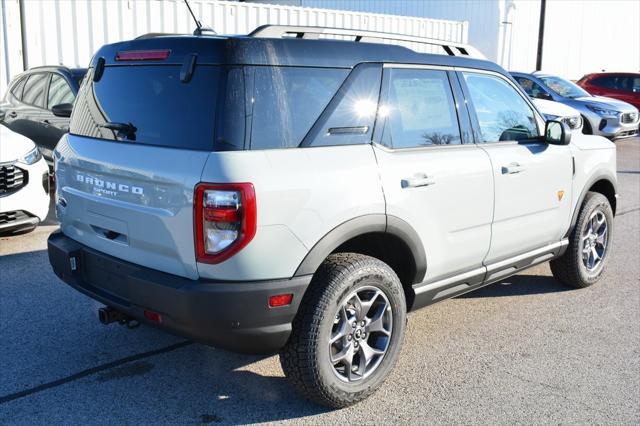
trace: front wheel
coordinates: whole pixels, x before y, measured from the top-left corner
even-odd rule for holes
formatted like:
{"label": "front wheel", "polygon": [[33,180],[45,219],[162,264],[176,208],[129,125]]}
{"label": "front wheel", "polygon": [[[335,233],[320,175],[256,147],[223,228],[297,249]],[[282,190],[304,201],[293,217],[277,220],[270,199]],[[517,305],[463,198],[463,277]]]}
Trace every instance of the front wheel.
{"label": "front wheel", "polygon": [[567,285],[578,288],[588,287],[598,281],[603,272],[607,260],[611,245],[613,226],[613,213],[608,199],[600,193],[588,192],[581,208],[575,227],[571,234],[566,252],[560,257],[550,262],[552,272],[555,278]]}
{"label": "front wheel", "polygon": [[280,355],[282,368],[291,382],[305,397],[322,405],[339,408],[354,404],[366,398],[378,389],[389,374],[396,362],[402,345],[406,323],[406,303],[401,283],[392,269],[380,260],[368,256],[352,253],[337,253],[329,256],[316,273],[303,299],[288,342]]}

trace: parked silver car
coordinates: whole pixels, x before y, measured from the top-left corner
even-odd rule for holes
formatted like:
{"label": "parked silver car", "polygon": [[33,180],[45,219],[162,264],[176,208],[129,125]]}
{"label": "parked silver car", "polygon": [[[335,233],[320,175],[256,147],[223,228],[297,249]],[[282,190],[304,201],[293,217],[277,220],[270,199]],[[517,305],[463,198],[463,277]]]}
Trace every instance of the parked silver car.
{"label": "parked silver car", "polygon": [[583,133],[601,135],[611,139],[630,137],[638,134],[638,130],[640,117],[637,109],[631,104],[611,98],[598,96],[593,96],[577,85],[570,81],[557,76],[535,72],[530,74],[526,73],[511,72],[511,74],[530,97],[538,99],[552,100],[569,106],[579,111],[583,119]]}

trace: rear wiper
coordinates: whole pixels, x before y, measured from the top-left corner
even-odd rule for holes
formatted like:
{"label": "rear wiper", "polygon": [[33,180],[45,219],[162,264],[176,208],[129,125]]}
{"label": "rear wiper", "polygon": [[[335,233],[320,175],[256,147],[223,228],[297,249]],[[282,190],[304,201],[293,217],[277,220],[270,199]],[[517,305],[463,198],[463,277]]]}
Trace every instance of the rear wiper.
{"label": "rear wiper", "polygon": [[125,138],[128,140],[135,141],[137,128],[131,123],[108,122],[97,126],[111,130],[115,133],[118,138]]}

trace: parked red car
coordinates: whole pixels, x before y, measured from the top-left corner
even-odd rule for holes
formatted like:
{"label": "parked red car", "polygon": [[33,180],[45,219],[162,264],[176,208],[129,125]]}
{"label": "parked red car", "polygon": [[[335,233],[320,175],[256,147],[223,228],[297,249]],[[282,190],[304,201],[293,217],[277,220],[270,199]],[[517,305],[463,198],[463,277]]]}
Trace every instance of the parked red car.
{"label": "parked red car", "polygon": [[593,95],[605,96],[617,99],[631,104],[640,110],[640,73],[616,73],[611,72],[607,73],[599,73],[587,74],[578,81],[577,84]]}

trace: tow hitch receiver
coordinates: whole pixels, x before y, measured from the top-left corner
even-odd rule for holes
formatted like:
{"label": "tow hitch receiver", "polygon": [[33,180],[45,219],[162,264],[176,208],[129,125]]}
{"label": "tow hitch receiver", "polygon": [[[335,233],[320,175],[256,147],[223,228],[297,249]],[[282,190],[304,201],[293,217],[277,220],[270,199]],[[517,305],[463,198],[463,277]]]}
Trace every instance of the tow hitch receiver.
{"label": "tow hitch receiver", "polygon": [[122,312],[108,306],[98,309],[98,318],[102,324],[107,325],[117,321],[121,325],[126,325],[130,329],[136,328],[140,325],[139,321]]}

